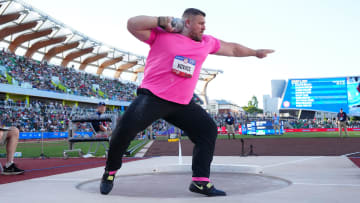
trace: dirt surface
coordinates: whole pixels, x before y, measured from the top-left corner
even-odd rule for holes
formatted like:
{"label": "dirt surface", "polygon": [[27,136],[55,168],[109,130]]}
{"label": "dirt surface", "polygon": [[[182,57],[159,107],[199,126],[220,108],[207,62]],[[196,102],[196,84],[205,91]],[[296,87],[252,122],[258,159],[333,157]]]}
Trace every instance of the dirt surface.
{"label": "dirt surface", "polygon": [[[249,154],[250,150],[250,145],[253,145],[253,153],[260,156],[329,156],[342,155],[355,152],[360,152],[360,138],[249,138],[244,140],[244,155]],[[242,152],[241,142],[240,139],[232,140],[222,139],[218,139],[216,145],[215,152],[215,156],[240,156]],[[152,145],[144,156],[174,156],[178,155],[178,142],[169,142],[161,140],[157,140]],[[192,156],[193,143],[189,140],[181,140],[182,151],[182,155],[187,156]]]}

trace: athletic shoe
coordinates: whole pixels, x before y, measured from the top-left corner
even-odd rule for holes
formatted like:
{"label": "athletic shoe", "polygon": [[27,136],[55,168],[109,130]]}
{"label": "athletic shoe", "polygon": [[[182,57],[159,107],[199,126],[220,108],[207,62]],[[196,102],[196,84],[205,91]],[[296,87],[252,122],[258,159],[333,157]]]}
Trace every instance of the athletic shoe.
{"label": "athletic shoe", "polygon": [[4,165],[2,174],[5,175],[16,175],[23,174],[25,171],[21,169],[19,169],[13,162],[9,167],[5,167]]}
{"label": "athletic shoe", "polygon": [[113,175],[109,175],[109,171],[105,171],[102,178],[100,186],[100,190],[101,194],[108,195],[106,194],[110,193],[113,187],[114,177],[115,179],[115,174]]}
{"label": "athletic shoe", "polygon": [[203,194],[209,196],[226,196],[226,193],[223,191],[219,190],[214,187],[214,185],[209,182],[203,181],[192,181],[190,185],[189,189],[191,192]]}

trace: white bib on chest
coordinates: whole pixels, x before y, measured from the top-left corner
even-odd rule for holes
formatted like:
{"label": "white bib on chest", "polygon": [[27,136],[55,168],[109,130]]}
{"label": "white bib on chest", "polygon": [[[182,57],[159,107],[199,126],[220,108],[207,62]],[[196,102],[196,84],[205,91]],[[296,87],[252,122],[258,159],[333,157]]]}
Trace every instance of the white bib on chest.
{"label": "white bib on chest", "polygon": [[196,61],[190,58],[185,57],[181,56],[175,56],[172,69],[172,72],[177,75],[183,77],[191,78],[193,75],[195,69]]}

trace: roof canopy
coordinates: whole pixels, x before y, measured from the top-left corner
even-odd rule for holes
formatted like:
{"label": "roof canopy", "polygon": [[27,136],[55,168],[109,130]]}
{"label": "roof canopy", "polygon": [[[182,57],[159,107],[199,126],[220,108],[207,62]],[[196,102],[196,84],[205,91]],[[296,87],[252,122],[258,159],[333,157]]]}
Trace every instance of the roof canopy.
{"label": "roof canopy", "polygon": [[[114,78],[119,78],[122,73],[125,72],[134,74],[134,79],[136,79],[139,73],[143,73],[145,64],[145,57],[128,52],[105,44],[89,37],[84,34],[79,32],[26,3],[19,0],[0,0],[0,39],[1,45],[6,47],[12,53],[34,59],[64,66],[75,65],[81,70],[85,70],[90,66],[97,69],[93,72],[101,76],[105,70],[112,70]],[[218,70],[202,69],[199,79],[208,82],[215,78],[218,73],[223,72]]]}

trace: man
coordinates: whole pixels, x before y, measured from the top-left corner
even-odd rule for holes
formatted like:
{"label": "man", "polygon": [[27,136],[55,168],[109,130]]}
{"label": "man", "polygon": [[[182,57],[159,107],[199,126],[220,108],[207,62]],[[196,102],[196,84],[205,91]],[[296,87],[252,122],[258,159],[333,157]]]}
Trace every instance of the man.
{"label": "man", "polygon": [[[108,138],[111,133],[110,129],[105,121],[100,121],[94,120],[90,122],[93,128],[96,133],[96,138]],[[95,116],[96,119],[98,119],[105,113],[106,109],[106,104],[103,102],[99,102],[94,116]],[[83,155],[84,158],[87,158],[94,157],[94,155],[90,153]]]}
{"label": "man", "polygon": [[107,194],[111,191],[116,171],[122,166],[122,157],[130,143],[137,133],[143,130],[153,122],[161,118],[183,130],[194,144],[192,168],[193,174],[190,191],[211,196],[227,195],[224,191],[217,190],[210,182],[210,167],[213,157],[217,132],[216,124],[204,109],[191,100],[200,73],[201,65],[209,54],[238,57],[251,56],[263,58],[274,50],[254,50],[235,43],[230,43],[219,40],[209,35],[204,35],[205,25],[205,13],[197,9],[186,9],[182,17],[185,26],[180,33],[172,33],[176,30],[171,25],[172,17],[136,16],[128,20],[128,31],[138,39],[150,45],[150,51],[148,55],[144,72],[144,78],[138,90],[138,96],[131,104],[114,130],[112,134],[107,162],[99,190],[103,194]]}
{"label": "man", "polygon": [[276,133],[278,129],[279,134],[278,132],[279,136],[281,134],[280,131],[281,131],[280,128],[280,117],[276,115],[278,114],[274,113],[273,120],[273,124],[274,132],[275,136],[277,133]]}
{"label": "man", "polygon": [[[103,121],[92,121],[91,123],[95,131],[98,135],[99,136],[107,135],[109,130],[107,123]],[[103,102],[99,102],[98,105],[97,110],[95,114],[96,117],[100,118],[102,114],[104,114],[106,110],[106,104]]]}
{"label": "man", "polygon": [[338,112],[337,117],[337,122],[339,129],[339,136],[342,137],[342,127],[344,130],[347,138],[348,136],[347,127],[347,123],[348,119],[347,115],[343,110],[341,107],[339,114]]}
{"label": "man", "polygon": [[235,139],[235,132],[234,123],[234,119],[229,111],[226,118],[225,117],[225,121],[228,137],[229,140],[230,138],[230,134],[234,135],[233,136],[233,139]]}
{"label": "man", "polygon": [[3,166],[3,170],[2,174],[5,175],[14,175],[23,174],[24,170],[18,168],[14,162],[14,153],[15,153],[19,138],[19,132],[18,128],[14,127],[9,127],[11,128],[0,128],[0,146],[6,144],[7,161],[5,165]]}

